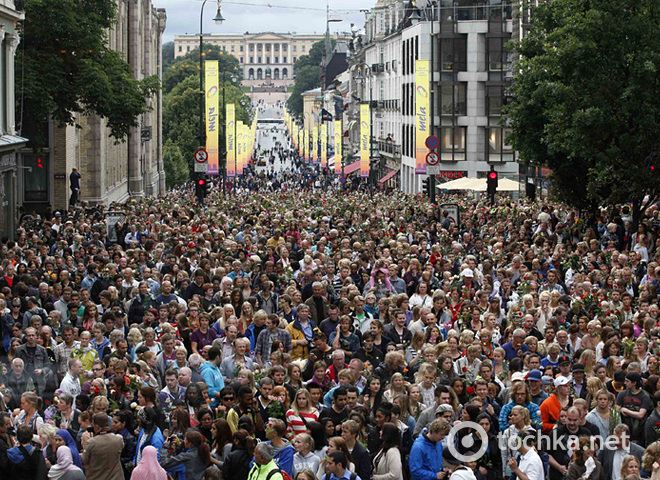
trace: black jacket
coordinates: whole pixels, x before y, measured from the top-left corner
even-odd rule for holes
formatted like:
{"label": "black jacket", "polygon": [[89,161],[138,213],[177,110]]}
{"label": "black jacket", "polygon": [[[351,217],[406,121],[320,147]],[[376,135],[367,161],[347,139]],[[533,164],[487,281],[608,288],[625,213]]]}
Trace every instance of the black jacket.
{"label": "black jacket", "polygon": [[239,480],[247,480],[250,469],[250,464],[252,457],[246,450],[233,448],[225,460],[222,467],[223,479]]}
{"label": "black jacket", "polygon": [[355,446],[351,454],[356,468],[356,472],[360,479],[371,479],[372,466],[371,459],[369,453],[363,445],[358,442],[356,442]]}

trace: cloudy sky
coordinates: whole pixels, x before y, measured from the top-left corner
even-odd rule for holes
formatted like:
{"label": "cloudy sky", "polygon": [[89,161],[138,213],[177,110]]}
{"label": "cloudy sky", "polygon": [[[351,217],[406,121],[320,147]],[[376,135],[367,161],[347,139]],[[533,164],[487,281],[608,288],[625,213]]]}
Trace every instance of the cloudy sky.
{"label": "cloudy sky", "polygon": [[[326,26],[326,1],[322,0],[222,0],[222,12],[225,22],[219,27],[212,21],[216,10],[216,0],[208,0],[204,8],[204,33],[254,33],[268,31],[283,33],[291,32],[302,33],[324,33]],[[167,12],[167,25],[164,35],[164,42],[170,41],[178,34],[197,34],[199,29],[200,11],[203,0],[152,0],[154,7],[165,8]],[[369,9],[375,5],[376,0],[330,0],[331,17],[336,14],[343,22],[329,24],[332,32],[349,32],[351,22],[361,29],[364,25],[364,13],[360,13],[360,9]]]}

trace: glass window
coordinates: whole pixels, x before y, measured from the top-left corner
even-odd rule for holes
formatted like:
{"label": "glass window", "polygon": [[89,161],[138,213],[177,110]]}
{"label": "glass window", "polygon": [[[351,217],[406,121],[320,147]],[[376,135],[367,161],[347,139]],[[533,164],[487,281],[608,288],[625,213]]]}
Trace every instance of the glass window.
{"label": "glass window", "polygon": [[466,96],[467,84],[465,83],[459,83],[451,85],[441,85],[440,111],[442,115],[446,115],[450,116],[455,115],[467,115],[467,109]]}
{"label": "glass window", "polygon": [[465,160],[466,128],[464,127],[441,127],[441,160],[448,161],[456,161]]}
{"label": "glass window", "polygon": [[505,49],[505,45],[508,39],[503,37],[490,37],[488,40],[488,48],[489,70],[492,71],[506,71],[511,69],[510,53]]}
{"label": "glass window", "polygon": [[244,51],[244,47],[242,44],[239,48],[239,51],[242,52]]}
{"label": "glass window", "polygon": [[489,157],[488,161],[493,162],[513,161],[513,149],[511,145],[506,142],[507,137],[510,133],[510,129],[499,127],[491,127],[487,129],[488,153]]}

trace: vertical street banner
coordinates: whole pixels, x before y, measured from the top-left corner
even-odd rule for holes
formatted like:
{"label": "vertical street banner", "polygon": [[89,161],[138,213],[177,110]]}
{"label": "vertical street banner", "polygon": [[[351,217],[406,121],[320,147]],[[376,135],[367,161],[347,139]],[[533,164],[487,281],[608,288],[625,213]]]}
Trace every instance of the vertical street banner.
{"label": "vertical street banner", "polygon": [[244,146],[243,141],[243,135],[244,137],[242,122],[238,121],[237,123],[236,146],[236,156],[237,172],[236,171],[237,176],[243,175],[243,150]]}
{"label": "vertical street banner", "polygon": [[334,156],[335,160],[334,169],[334,173],[337,175],[341,175],[342,171],[342,142],[343,138],[342,133],[342,124],[341,120],[336,120],[334,127]]}
{"label": "vertical street banner", "polygon": [[304,127],[298,127],[298,152],[300,156],[304,159]]}
{"label": "vertical street banner", "polygon": [[415,96],[416,106],[416,126],[415,149],[415,174],[426,174],[426,157],[428,150],[425,144],[426,138],[430,135],[429,122],[430,121],[429,112],[430,99],[429,60],[415,60],[416,86]]}
{"label": "vertical street banner", "polygon": [[313,132],[312,151],[312,165],[316,165],[319,164],[319,128],[315,123],[312,131]]}
{"label": "vertical street banner", "polygon": [[369,178],[370,162],[370,104],[360,104],[360,176],[363,178]]}
{"label": "vertical street banner", "polygon": [[305,162],[309,162],[310,161],[309,150],[309,131],[306,129],[304,129],[304,136],[303,147],[304,151],[303,154],[303,158]]}
{"label": "vertical street banner", "polygon": [[226,148],[227,152],[226,157],[226,170],[228,179],[236,176],[236,162],[235,127],[235,104],[226,104],[226,124],[225,128],[226,134]]}
{"label": "vertical street banner", "polygon": [[219,175],[219,127],[218,123],[219,103],[219,75],[218,60],[205,61],[205,96],[206,118],[206,148],[208,155],[208,175]]}
{"label": "vertical street banner", "polygon": [[323,168],[327,167],[327,150],[328,136],[327,125],[324,121],[321,126],[321,152],[320,156],[321,166]]}

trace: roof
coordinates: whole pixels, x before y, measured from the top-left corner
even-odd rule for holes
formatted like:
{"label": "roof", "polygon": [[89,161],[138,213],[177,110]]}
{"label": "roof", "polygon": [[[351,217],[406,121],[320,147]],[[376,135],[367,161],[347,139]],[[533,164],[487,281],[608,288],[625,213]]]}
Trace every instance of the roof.
{"label": "roof", "polygon": [[15,135],[5,134],[0,136],[0,148],[7,147],[17,147],[30,141],[29,139]]}

